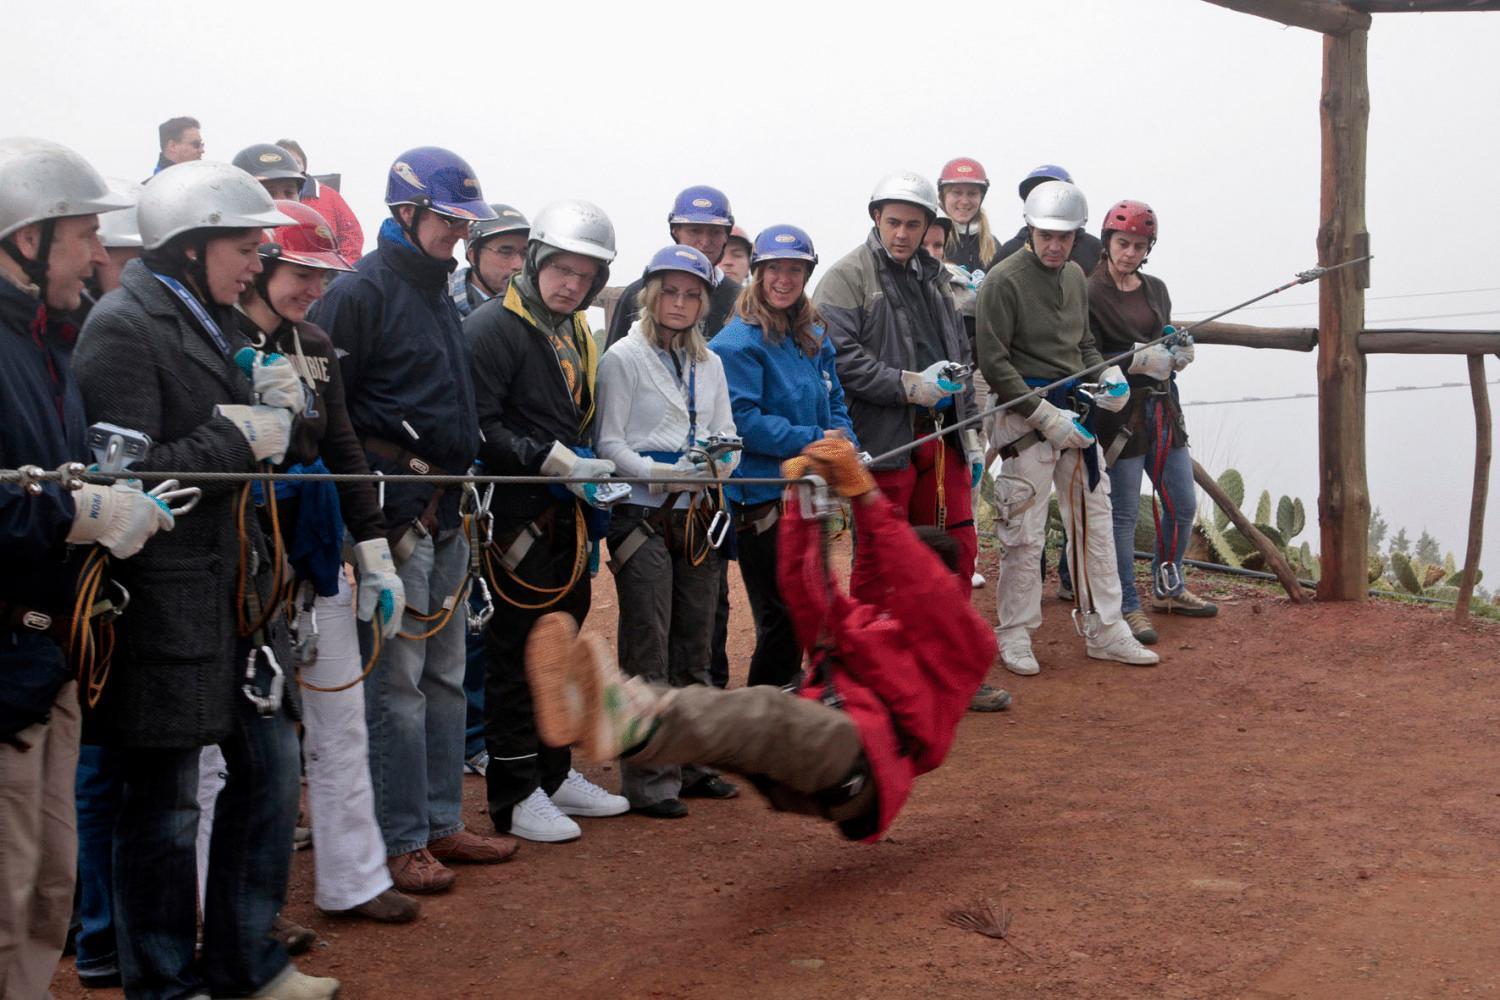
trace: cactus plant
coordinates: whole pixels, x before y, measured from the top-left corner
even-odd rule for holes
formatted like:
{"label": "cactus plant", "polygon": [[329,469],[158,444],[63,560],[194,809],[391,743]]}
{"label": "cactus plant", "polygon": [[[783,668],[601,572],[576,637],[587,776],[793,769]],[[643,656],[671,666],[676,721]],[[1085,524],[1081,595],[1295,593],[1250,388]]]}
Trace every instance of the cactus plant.
{"label": "cactus plant", "polygon": [[1422,593],[1423,588],[1410,559],[1406,554],[1398,551],[1391,551],[1391,566],[1393,575],[1397,583],[1410,594],[1418,595]]}
{"label": "cactus plant", "polygon": [[[1243,504],[1245,492],[1243,477],[1237,470],[1231,468],[1226,470],[1218,477],[1217,484],[1228,496],[1237,508]],[[1214,514],[1214,522],[1221,532],[1228,528],[1230,523],[1228,516],[1224,511],[1215,507]]]}
{"label": "cactus plant", "polygon": [[1271,517],[1271,496],[1269,490],[1263,490],[1258,500],[1255,515],[1253,520],[1256,525],[1266,525],[1270,523]]}
{"label": "cactus plant", "polygon": [[1289,540],[1294,538],[1301,533],[1305,526],[1305,511],[1301,500],[1282,495],[1278,501],[1276,513],[1276,526],[1282,535]]}

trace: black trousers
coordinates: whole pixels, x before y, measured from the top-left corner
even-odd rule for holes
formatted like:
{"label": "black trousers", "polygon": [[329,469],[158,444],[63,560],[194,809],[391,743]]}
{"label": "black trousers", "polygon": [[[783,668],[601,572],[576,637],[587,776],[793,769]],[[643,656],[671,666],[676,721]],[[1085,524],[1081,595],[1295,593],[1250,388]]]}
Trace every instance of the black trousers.
{"label": "black trousers", "polygon": [[718,561],[719,592],[713,625],[710,652],[709,675],[712,685],[722,689],[727,687],[729,679],[729,666],[727,654],[727,633],[729,617],[729,595],[728,568],[730,560],[720,557]]}
{"label": "black trousers", "polygon": [[[512,808],[538,788],[552,795],[565,779],[572,762],[570,749],[549,747],[540,741],[535,726],[532,697],[525,671],[525,644],[532,626],[544,613],[567,612],[582,624],[591,606],[591,579],[586,567],[577,582],[556,603],[541,609],[520,609],[511,601],[535,605],[549,599],[518,584],[495,563],[499,575],[494,614],[483,636],[487,661],[484,707],[484,737],[490,760],[486,775],[488,810],[498,832],[506,833],[510,827]],[[537,587],[559,587],[567,582],[573,571],[577,552],[573,506],[559,507],[551,534],[538,539],[517,568],[515,575]]]}
{"label": "black trousers", "polygon": [[801,668],[802,652],[780,594],[777,576],[779,521],[766,531],[753,535],[742,533],[737,536],[738,559],[742,578],[755,622],[756,646],[750,664],[748,684],[785,686],[798,676]]}

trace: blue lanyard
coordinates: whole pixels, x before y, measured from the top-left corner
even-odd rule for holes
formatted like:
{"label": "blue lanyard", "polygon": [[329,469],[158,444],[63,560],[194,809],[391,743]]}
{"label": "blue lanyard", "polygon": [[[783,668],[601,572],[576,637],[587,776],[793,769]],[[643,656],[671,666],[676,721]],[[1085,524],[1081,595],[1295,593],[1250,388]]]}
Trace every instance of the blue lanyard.
{"label": "blue lanyard", "polygon": [[226,360],[231,358],[231,350],[228,342],[220,328],[200,302],[179,282],[170,276],[152,272],[155,277],[181,300],[201,326],[209,335]]}

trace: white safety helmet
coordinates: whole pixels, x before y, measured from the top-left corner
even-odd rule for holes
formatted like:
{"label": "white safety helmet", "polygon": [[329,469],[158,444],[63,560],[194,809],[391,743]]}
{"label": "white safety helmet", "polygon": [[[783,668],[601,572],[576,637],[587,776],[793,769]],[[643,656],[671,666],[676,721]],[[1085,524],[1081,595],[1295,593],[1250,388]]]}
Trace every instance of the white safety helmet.
{"label": "white safety helmet", "polygon": [[1041,182],[1031,189],[1024,202],[1023,217],[1028,227],[1055,232],[1070,232],[1081,228],[1086,224],[1088,216],[1087,202],[1081,190],[1072,183],[1054,180]]}
{"label": "white safety helmet", "polygon": [[917,205],[934,218],[939,212],[939,198],[936,186],[925,177],[912,171],[900,171],[882,177],[873,190],[868,201],[868,210],[873,220],[879,204],[891,201],[897,201]]}
{"label": "white safety helmet", "polygon": [[110,190],[102,176],[77,153],[57,143],[37,138],[17,137],[0,140],[0,239],[4,239],[22,227],[47,220],[107,213],[129,207],[130,200]]}
{"label": "white safety helmet", "polygon": [[111,191],[129,199],[131,203],[126,209],[101,215],[98,234],[102,245],[108,249],[140,249],[142,245],[136,206],[144,187],[141,183],[108,177],[107,182]]}
{"label": "white safety helmet", "polygon": [[615,235],[614,228],[608,216],[595,204],[582,200],[564,200],[550,203],[539,212],[530,228],[530,242],[593,258],[607,265],[616,258]]}
{"label": "white safety helmet", "polygon": [[244,170],[222,162],[198,160],[183,163],[167,168],[150,180],[140,198],[137,210],[139,229],[144,250],[156,250],[181,234],[201,229],[264,229],[293,224],[297,221],[279,211],[263,185]]}

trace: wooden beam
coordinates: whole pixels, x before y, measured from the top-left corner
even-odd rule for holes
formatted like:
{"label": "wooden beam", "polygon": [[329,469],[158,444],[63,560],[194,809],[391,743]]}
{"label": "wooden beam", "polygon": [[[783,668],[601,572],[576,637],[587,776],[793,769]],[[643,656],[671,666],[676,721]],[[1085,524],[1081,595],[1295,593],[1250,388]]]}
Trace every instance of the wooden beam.
{"label": "wooden beam", "polygon": [[1500,0],[1344,0],[1348,6],[1366,14],[1387,13],[1480,12],[1500,10]]}
{"label": "wooden beam", "polygon": [[[1218,322],[1203,323],[1192,329],[1191,335],[1196,343],[1268,349],[1279,349],[1309,352],[1317,345],[1318,333],[1316,328],[1284,328],[1264,327]],[[1181,329],[1191,323],[1173,321],[1173,325]]]}
{"label": "wooden beam", "polygon": [[1473,590],[1478,578],[1492,449],[1492,422],[1483,355],[1473,354],[1468,357],[1468,371],[1475,412],[1476,436],[1476,454],[1466,555],[1456,607],[1456,620],[1464,624],[1468,619]]}
{"label": "wooden beam", "polygon": [[[1358,347],[1364,320],[1364,295],[1354,268],[1331,272],[1319,280],[1319,504],[1321,577],[1319,599],[1365,601],[1367,592],[1367,540],[1370,510],[1365,451],[1365,360]],[[1365,231],[1366,158],[1369,103],[1367,64],[1368,31],[1356,31],[1342,36],[1325,35],[1323,85],[1320,106],[1322,146],[1321,223],[1318,235],[1318,259],[1324,266],[1353,257]]]}
{"label": "wooden beam", "polygon": [[1219,486],[1217,482],[1197,461],[1193,460],[1193,472],[1195,481],[1252,544],[1264,559],[1267,567],[1276,577],[1294,603],[1308,603],[1311,599],[1299,582],[1289,563],[1279,548],[1260,532],[1229,495]]}
{"label": "wooden beam", "polygon": [[1500,331],[1457,331],[1422,329],[1383,329],[1362,331],[1358,338],[1359,351],[1366,354],[1500,354]]}
{"label": "wooden beam", "polygon": [[1371,24],[1371,16],[1336,0],[1207,0],[1216,5],[1258,16],[1286,25],[1304,28],[1330,35],[1344,35],[1357,30],[1367,30]]}

